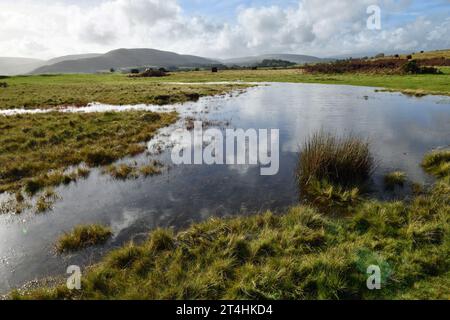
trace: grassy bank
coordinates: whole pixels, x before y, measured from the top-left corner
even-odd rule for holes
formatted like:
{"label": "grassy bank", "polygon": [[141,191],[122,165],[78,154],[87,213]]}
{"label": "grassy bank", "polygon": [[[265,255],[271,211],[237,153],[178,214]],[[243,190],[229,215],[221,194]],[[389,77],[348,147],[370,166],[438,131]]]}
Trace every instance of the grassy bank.
{"label": "grassy bank", "polygon": [[157,130],[174,122],[177,118],[177,113],[157,113],[138,111],[127,112],[93,113],[80,114],[66,113],[32,114],[0,117],[0,192],[8,191],[13,192],[23,189],[29,194],[33,194],[46,187],[69,183],[88,174],[88,169],[83,167],[67,171],[66,169],[83,163],[88,166],[92,167],[109,164],[123,157],[135,155],[144,152],[147,147],[142,143],[149,140],[156,134]]}
{"label": "grassy bank", "polygon": [[143,78],[130,78],[125,75],[113,74],[103,75],[64,75],[42,76],[20,76],[1,80],[7,84],[7,88],[0,88],[0,109],[21,108],[47,108],[65,105],[78,105],[83,106],[92,102],[97,102],[116,105],[131,104],[165,104],[197,100],[201,96],[220,94],[225,93],[237,88],[246,87],[238,85],[182,85],[158,83],[151,79]]}
{"label": "grassy bank", "polygon": [[[449,222],[450,202],[450,178],[447,174],[439,179],[431,189],[408,201],[384,202],[373,200],[364,200],[353,206],[351,215],[344,215],[341,219],[330,218],[322,211],[309,206],[296,206],[282,215],[275,215],[269,212],[259,215],[229,219],[213,219],[193,226],[182,232],[176,234],[169,230],[162,229],[152,232],[145,243],[138,245],[132,243],[107,255],[102,262],[86,271],[83,278],[81,291],[69,291],[64,286],[12,293],[10,297],[18,299],[357,299],[450,298],[449,278],[450,256],[450,226]],[[381,268],[382,282],[381,290],[369,291],[365,283],[368,277],[367,269],[372,264]]]}

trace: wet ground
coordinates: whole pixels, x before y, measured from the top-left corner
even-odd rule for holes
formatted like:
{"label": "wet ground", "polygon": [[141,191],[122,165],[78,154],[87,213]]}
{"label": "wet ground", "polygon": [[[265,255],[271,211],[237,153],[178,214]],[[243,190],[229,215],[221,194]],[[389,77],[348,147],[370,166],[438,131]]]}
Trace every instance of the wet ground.
{"label": "wet ground", "polygon": [[[204,220],[211,216],[229,216],[254,213],[270,209],[279,211],[298,202],[299,197],[294,178],[294,170],[297,163],[299,146],[307,136],[321,129],[337,134],[349,132],[370,139],[377,166],[373,183],[375,196],[387,198],[404,196],[402,192],[388,194],[384,192],[381,181],[384,174],[394,170],[404,170],[411,181],[426,183],[432,182],[419,165],[424,154],[434,148],[448,146],[450,142],[450,101],[448,97],[430,96],[420,98],[410,97],[397,93],[375,93],[375,88],[331,85],[274,83],[268,86],[260,86],[224,96],[202,98],[197,102],[167,106],[109,106],[94,104],[83,109],[67,109],[66,112],[106,111],[136,109],[159,111],[179,111],[182,118],[178,123],[162,130],[158,137],[149,142],[149,152],[134,158],[120,161],[144,163],[150,159],[157,159],[166,163],[163,175],[118,182],[94,169],[88,179],[55,189],[62,199],[55,203],[52,211],[40,216],[28,211],[18,216],[0,215],[0,292],[6,292],[31,280],[64,273],[68,265],[84,266],[95,262],[103,253],[128,241],[144,239],[149,231],[157,227],[183,228],[194,222]],[[171,143],[170,134],[177,128],[184,127],[186,116],[209,122],[210,127],[227,128],[280,129],[280,172],[273,176],[261,176],[259,166],[189,165],[176,166],[171,163],[170,152]],[[113,227],[114,237],[105,246],[88,249],[72,255],[57,256],[52,248],[59,235],[77,224],[101,223]]]}

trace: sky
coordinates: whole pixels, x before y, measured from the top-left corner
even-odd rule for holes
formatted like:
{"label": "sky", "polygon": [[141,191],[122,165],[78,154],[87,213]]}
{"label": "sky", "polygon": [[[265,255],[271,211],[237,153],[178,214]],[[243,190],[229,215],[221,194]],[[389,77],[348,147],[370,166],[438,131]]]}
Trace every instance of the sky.
{"label": "sky", "polygon": [[[390,53],[450,48],[450,0],[257,0],[31,0],[0,0],[0,56],[47,59],[68,54],[102,53],[119,48],[152,48],[215,58],[228,58],[273,53],[305,54],[325,57],[352,54],[386,52]],[[375,4],[380,10],[380,28],[368,28],[367,23],[374,11],[368,13],[366,8]]]}

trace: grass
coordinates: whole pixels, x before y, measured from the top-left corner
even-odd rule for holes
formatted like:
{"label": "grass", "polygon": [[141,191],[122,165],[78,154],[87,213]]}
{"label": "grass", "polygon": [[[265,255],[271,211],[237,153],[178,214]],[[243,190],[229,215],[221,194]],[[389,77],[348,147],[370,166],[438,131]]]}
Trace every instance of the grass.
{"label": "grass", "polygon": [[91,246],[102,244],[106,242],[112,235],[111,228],[100,225],[95,224],[93,225],[81,225],[74,228],[70,233],[66,233],[59,238],[56,245],[56,249],[58,253],[72,252]]}
{"label": "grass", "polygon": [[[229,219],[213,218],[177,233],[169,229],[159,229],[152,232],[143,244],[131,243],[106,255],[100,263],[89,268],[82,280],[82,290],[70,291],[63,285],[27,291],[15,291],[10,294],[11,299],[258,299],[446,299],[450,298],[449,275],[450,221],[448,217],[450,210],[450,176],[440,178],[432,188],[406,201],[382,201],[365,199],[355,203],[349,213],[338,219],[332,218],[319,208],[307,205],[295,206],[280,216],[269,212],[262,214]],[[370,291],[366,286],[367,269],[372,264],[381,268],[381,290]]]}
{"label": "grass", "polygon": [[176,113],[164,113],[160,114],[141,111],[126,112],[92,113],[81,114],[61,113],[19,115],[7,117],[0,117],[0,129],[2,133],[0,137],[0,192],[14,192],[23,188],[31,195],[46,187],[69,183],[85,177],[89,174],[89,169],[85,166],[73,169],[69,168],[85,163],[89,167],[107,165],[121,158],[138,154],[145,150],[144,142],[148,141],[156,134],[157,130],[174,122],[178,118]]}
{"label": "grass", "polygon": [[52,210],[54,202],[60,197],[51,189],[48,189],[37,199],[36,204],[36,212],[37,214],[46,212]]}
{"label": "grass", "polygon": [[[11,77],[4,80],[7,84],[7,88],[0,88],[0,109],[23,108],[29,109],[36,108],[48,108],[66,105],[84,106],[92,102],[97,102],[116,105],[133,104],[164,104],[198,100],[201,96],[221,94],[229,92],[237,88],[242,88],[247,86],[235,84],[213,85],[181,85],[156,82],[150,78],[130,78],[125,75],[116,74],[94,75],[76,75],[31,76],[23,76]],[[175,81],[175,77],[166,77]]]}
{"label": "grass", "polygon": [[306,196],[311,201],[320,205],[354,203],[359,195],[359,189],[371,176],[374,164],[373,159],[370,153],[368,142],[352,135],[340,137],[336,137],[321,131],[315,134],[305,142],[301,150],[297,171],[297,179],[302,195]]}
{"label": "grass", "polygon": [[162,164],[155,160],[150,163],[139,167],[136,165],[125,164],[113,165],[107,166],[103,171],[108,174],[115,179],[119,180],[136,179],[141,175],[145,177],[156,175],[161,173],[161,168]]}
{"label": "grass", "polygon": [[439,151],[434,151],[426,155],[422,163],[422,167],[426,170],[425,171],[438,177],[444,177],[450,175],[450,150],[437,150]]}
{"label": "grass", "polygon": [[385,187],[388,189],[394,189],[396,186],[403,187],[406,181],[407,177],[405,173],[398,171],[394,171],[396,172],[392,172],[385,175],[384,180]]}

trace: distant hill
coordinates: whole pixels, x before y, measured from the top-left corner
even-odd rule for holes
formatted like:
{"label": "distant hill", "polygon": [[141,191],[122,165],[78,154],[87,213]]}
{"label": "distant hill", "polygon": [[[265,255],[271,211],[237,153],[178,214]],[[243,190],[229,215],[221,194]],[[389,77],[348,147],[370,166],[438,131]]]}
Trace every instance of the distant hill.
{"label": "distant hill", "polygon": [[0,75],[9,75],[26,74],[39,67],[45,65],[46,62],[43,60],[24,58],[0,57]]}
{"label": "distant hill", "polygon": [[51,59],[47,61],[46,60],[46,65],[52,65],[60,62],[67,61],[78,60],[82,59],[91,58],[97,57],[102,55],[103,54],[92,53],[88,53],[90,54],[85,54],[71,55],[63,56]]}
{"label": "distant hill", "polygon": [[38,68],[31,73],[35,74],[58,73],[92,73],[109,70],[112,68],[119,69],[147,66],[171,68],[169,67],[196,67],[207,66],[220,63],[218,61],[190,55],[181,55],[176,53],[151,49],[118,49],[102,55],[74,60],[69,60]]}
{"label": "distant hill", "polygon": [[264,60],[280,60],[292,62],[298,64],[312,63],[328,61],[330,59],[322,59],[317,57],[305,55],[287,54],[267,54],[263,55],[237,58],[222,60],[223,63],[227,65],[250,66],[260,64]]}

